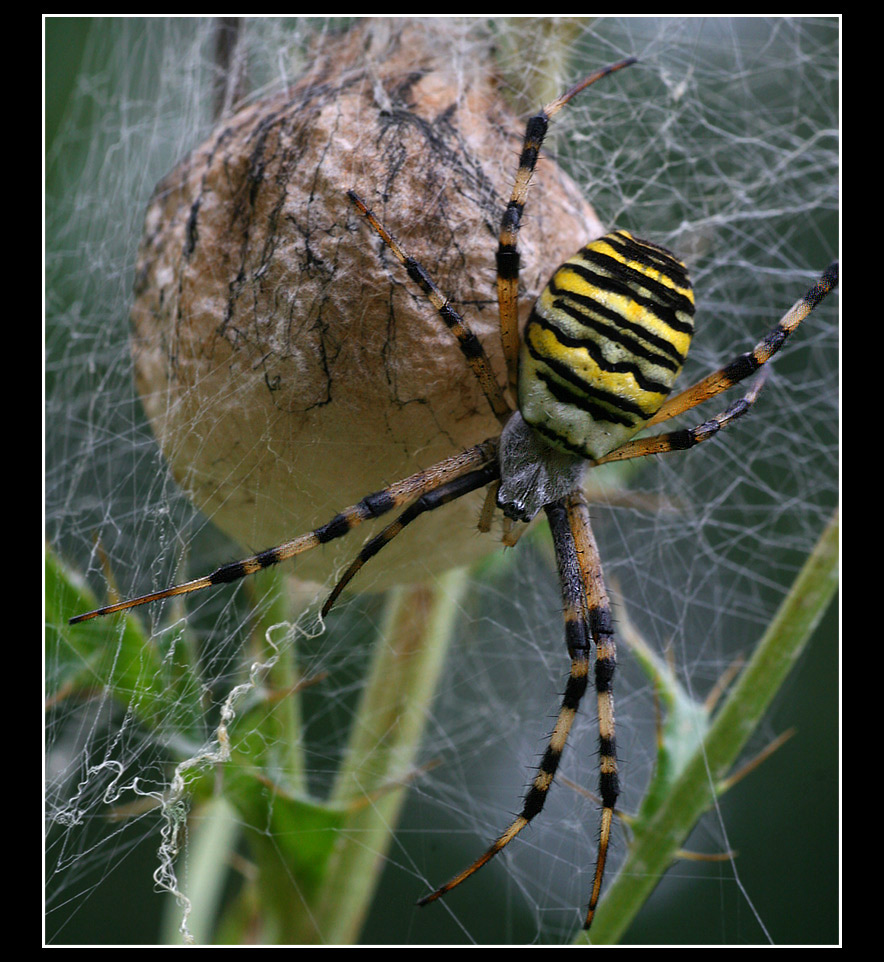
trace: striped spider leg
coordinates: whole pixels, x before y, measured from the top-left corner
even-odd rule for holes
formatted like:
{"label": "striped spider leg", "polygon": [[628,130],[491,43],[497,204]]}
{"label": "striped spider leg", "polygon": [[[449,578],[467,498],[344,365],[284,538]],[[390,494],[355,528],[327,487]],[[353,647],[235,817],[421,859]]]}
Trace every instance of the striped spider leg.
{"label": "striped spider leg", "polygon": [[221,566],[208,575],[127,600],[113,603],[70,618],[69,623],[74,624],[160,600],[201,590],[216,585],[230,583],[342,537],[364,522],[373,519],[457,481],[497,463],[497,442],[492,438],[368,496],[334,516],[330,521],[308,533],[244,559]]}
{"label": "striped spider leg", "polygon": [[502,348],[506,360],[509,386],[515,390],[517,383],[517,368],[520,345],[520,336],[518,326],[518,294],[520,263],[518,236],[529,186],[551,118],[582,90],[610,74],[636,63],[636,58],[629,57],[594,72],[547,105],[527,122],[518,168],[511,195],[501,222],[496,260],[497,274],[497,286]]}
{"label": "striped spider leg", "polygon": [[420,900],[419,905],[428,904],[465,881],[512,841],[542,809],[553,781],[571,728],[589,682],[591,650],[595,645],[594,682],[597,695],[600,757],[600,791],[602,810],[596,868],[584,928],[590,927],[600,895],[615,806],[619,791],[614,729],[613,678],[616,665],[616,653],[610,607],[602,573],[599,555],[589,521],[588,505],[583,491],[576,487],[569,495],[545,506],[552,536],[562,594],[566,641],[571,665],[557,720],[536,774],[523,801],[522,810],[509,826],[475,862],[438,889]]}

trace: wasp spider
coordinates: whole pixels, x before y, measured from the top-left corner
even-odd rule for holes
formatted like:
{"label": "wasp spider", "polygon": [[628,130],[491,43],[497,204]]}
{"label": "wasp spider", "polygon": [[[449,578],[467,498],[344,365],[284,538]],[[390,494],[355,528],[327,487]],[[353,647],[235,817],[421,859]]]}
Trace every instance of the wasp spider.
{"label": "wasp spider", "polygon": [[519,271],[518,235],[526,196],[550,118],[588,85],[634,62],[632,57],[592,73],[528,121],[511,196],[502,218],[496,257],[500,331],[510,384],[519,401],[515,411],[495,376],[481,343],[417,261],[406,253],[353,190],[350,201],[392,252],[451,331],[501,426],[501,434],[368,496],[309,533],[191,581],[79,615],[71,623],[236,580],[349,533],[362,522],[406,506],[400,516],[363,547],[322,608],[325,615],[356,571],[417,517],[480,488],[489,488],[480,528],[486,529],[495,501],[509,526],[530,521],[543,510],[549,520],[562,590],[566,641],[571,667],[556,724],[518,816],[472,865],[418,902],[430,903],[465,881],[505,847],[540,813],[555,775],[571,725],[589,683],[594,645],[593,683],[598,704],[601,816],[597,860],[583,927],[591,926],[601,890],[615,806],[619,793],[612,686],[616,663],[611,613],[581,480],[588,469],[603,463],[686,449],[706,441],[747,412],[759,393],[761,379],[748,394],[697,427],[635,439],[637,432],[694,408],[742,381],[769,361],[799,324],[837,284],[837,264],[832,265],[756,347],[682,392],[667,398],[684,363],[693,331],[694,298],[685,266],[666,250],[621,229],[592,242],[558,268],[534,306],[521,338],[516,324]]}

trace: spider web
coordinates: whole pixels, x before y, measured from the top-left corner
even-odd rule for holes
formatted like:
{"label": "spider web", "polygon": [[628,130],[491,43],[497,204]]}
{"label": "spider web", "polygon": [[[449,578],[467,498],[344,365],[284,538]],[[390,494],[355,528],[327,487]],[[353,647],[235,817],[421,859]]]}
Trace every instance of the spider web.
{"label": "spider web", "polygon": [[[634,230],[681,253],[690,264],[698,298],[697,331],[683,384],[752,346],[837,254],[839,22],[833,18],[590,19],[557,24],[554,55],[545,44],[549,22],[437,19],[426,29],[451,31],[466,63],[494,37],[500,71],[530,109],[589,69],[634,53],[642,63],[628,83],[608,83],[568,106],[549,145],[606,224]],[[144,209],[156,183],[210,132],[217,68],[211,19],[127,19],[46,21],[46,369],[45,513],[47,542],[101,598],[114,583],[123,597],[209,571],[264,544],[235,545],[185,499],[166,466],[134,389],[127,320]],[[173,937],[187,912],[200,912],[190,781],[221,763],[226,732],[236,750],[268,736],[266,727],[238,727],[271,672],[295,651],[305,688],[297,748],[304,758],[305,790],[321,798],[335,782],[385,609],[383,595],[354,596],[322,632],[310,605],[278,619],[264,596],[244,584],[195,596],[180,612],[141,610],[152,656],[123,672],[119,662],[131,653],[122,628],[86,663],[62,640],[47,656],[47,941],[54,943],[156,943]],[[466,589],[451,598],[457,624],[435,697],[426,706],[425,730],[398,830],[381,854],[383,873],[361,939],[377,943],[559,943],[572,938],[588,893],[597,829],[595,807],[575,789],[559,783],[535,824],[467,886],[435,907],[412,911],[414,900],[473,859],[507,823],[544,745],[567,670],[557,588],[542,531],[469,571]],[[628,490],[602,494],[592,514],[614,600],[654,650],[671,658],[687,691],[702,700],[735,657],[750,652],[838,502],[838,314],[828,301],[800,330],[776,364],[754,413],[710,445],[641,465]],[[707,852],[739,850],[736,861],[679,863],[665,876],[628,940],[651,943],[837,942],[836,723],[837,620],[827,621],[754,744],[756,751],[785,727],[799,725],[799,735],[735,790],[695,832],[690,847]],[[615,695],[625,811],[636,809],[654,759],[655,708],[653,688],[622,643]],[[305,50],[347,27],[341,20],[255,18],[242,30],[252,92],[291,82],[304,66]],[[589,705],[581,713],[560,773],[590,791],[597,782],[595,716]],[[161,719],[145,724],[146,706],[161,674],[185,663],[197,667]],[[232,900],[250,869],[222,864],[218,871]],[[279,767],[292,747],[281,736],[257,753]],[[269,644],[255,644],[255,613],[276,625]],[[529,198],[525,232],[543,195],[543,167]],[[612,879],[627,847],[620,832],[608,874]]]}

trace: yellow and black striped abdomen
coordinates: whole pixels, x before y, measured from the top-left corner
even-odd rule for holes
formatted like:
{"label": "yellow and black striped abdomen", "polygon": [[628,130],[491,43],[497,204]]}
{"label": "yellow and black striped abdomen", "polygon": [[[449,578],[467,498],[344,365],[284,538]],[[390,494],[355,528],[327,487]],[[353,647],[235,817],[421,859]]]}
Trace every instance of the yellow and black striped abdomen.
{"label": "yellow and black striped abdomen", "polygon": [[523,335],[519,368],[519,407],[524,420],[554,447],[594,460],[620,446],[643,427],[662,405],[682,367],[693,332],[694,297],[685,266],[666,250],[619,230],[590,243],[557,270],[535,304]]}

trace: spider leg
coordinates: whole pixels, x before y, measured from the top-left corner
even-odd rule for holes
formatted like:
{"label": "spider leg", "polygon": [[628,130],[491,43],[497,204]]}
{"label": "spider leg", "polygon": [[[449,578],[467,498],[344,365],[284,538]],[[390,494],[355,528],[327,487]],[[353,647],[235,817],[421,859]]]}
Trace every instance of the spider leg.
{"label": "spider leg", "polygon": [[495,415],[503,424],[513,412],[496,379],[489,359],[480,341],[432,280],[419,262],[405,252],[378,220],[355,191],[348,190],[349,198],[402,265],[411,279],[417,284],[456,339],[461,351],[480,385]]}
{"label": "spider leg", "polygon": [[771,332],[750,351],[736,358],[731,362],[678,394],[668,399],[648,422],[646,427],[660,423],[703,403],[733,386],[752,374],[770,360],[781,348],[787,339],[799,325],[838,284],[838,262],[834,262],[822,274],[813,286],[791,308],[781,319]]}
{"label": "spider leg", "polygon": [[769,370],[764,368],[750,391],[743,397],[735,401],[723,412],[692,428],[663,433],[649,437],[635,439],[627,442],[608,454],[590,464],[594,466],[610,462],[632,459],[658,454],[687,450],[714,437],[719,431],[747,413],[755,402],[763,387]]}
{"label": "spider leg", "polygon": [[550,118],[569,102],[578,93],[601,78],[636,62],[636,58],[628,58],[594,72],[553,101],[528,120],[512,192],[501,222],[497,255],[497,286],[502,345],[507,367],[509,384],[515,391],[517,380],[517,365],[520,342],[518,319],[518,290],[520,263],[518,236],[529,185],[535,169],[542,144],[546,135]]}
{"label": "spider leg", "polygon": [[492,522],[496,508],[496,502],[497,492],[499,488],[499,478],[489,485],[477,525],[477,530],[482,533],[488,533],[491,529]]}
{"label": "spider leg", "polygon": [[585,591],[590,635],[596,646],[595,677],[598,711],[600,771],[599,788],[602,806],[595,873],[583,929],[589,929],[592,923],[602,886],[616,802],[619,795],[619,780],[616,752],[613,689],[613,678],[616,667],[616,651],[610,605],[604,581],[599,553],[591,528],[587,501],[582,491],[577,489],[566,500],[568,520],[574,541],[581,582]]}
{"label": "spider leg", "polygon": [[379,534],[367,542],[340,578],[321,609],[322,617],[326,616],[343,590],[366,562],[373,557],[406,527],[421,514],[434,510],[475,490],[484,487],[499,477],[499,464],[496,460],[479,469],[426,492],[416,501],[407,507],[405,511]]}
{"label": "spider leg", "polygon": [[[600,598],[594,582],[588,593],[584,588],[581,571],[587,563],[580,560],[579,551],[587,552],[587,543],[582,527],[571,523],[572,503],[576,494],[545,506],[552,533],[562,589],[566,640],[571,660],[571,667],[556,724],[532,784],[524,798],[521,813],[477,860],[438,889],[419,900],[418,905],[426,905],[455,888],[476,872],[515,838],[542,809],[556,773],[567,738],[588,683],[591,639],[595,635],[598,648],[596,668],[596,686],[603,685],[610,692],[610,676],[613,671],[613,652],[608,642],[601,640],[610,636],[610,615],[606,605],[593,609],[588,604],[588,598]],[[616,764],[613,760],[613,732],[603,744],[603,797],[607,812],[617,795]],[[581,539],[579,549],[575,537],[575,530]]]}
{"label": "spider leg", "polygon": [[380,516],[487,464],[497,464],[497,440],[484,442],[372,494],[337,515],[325,524],[304,535],[244,559],[221,566],[206,576],[127,600],[110,604],[71,618],[68,623],[75,624],[98,616],[107,615],[151,602],[200,590],[215,585],[234,581],[341,537],[363,522]]}

